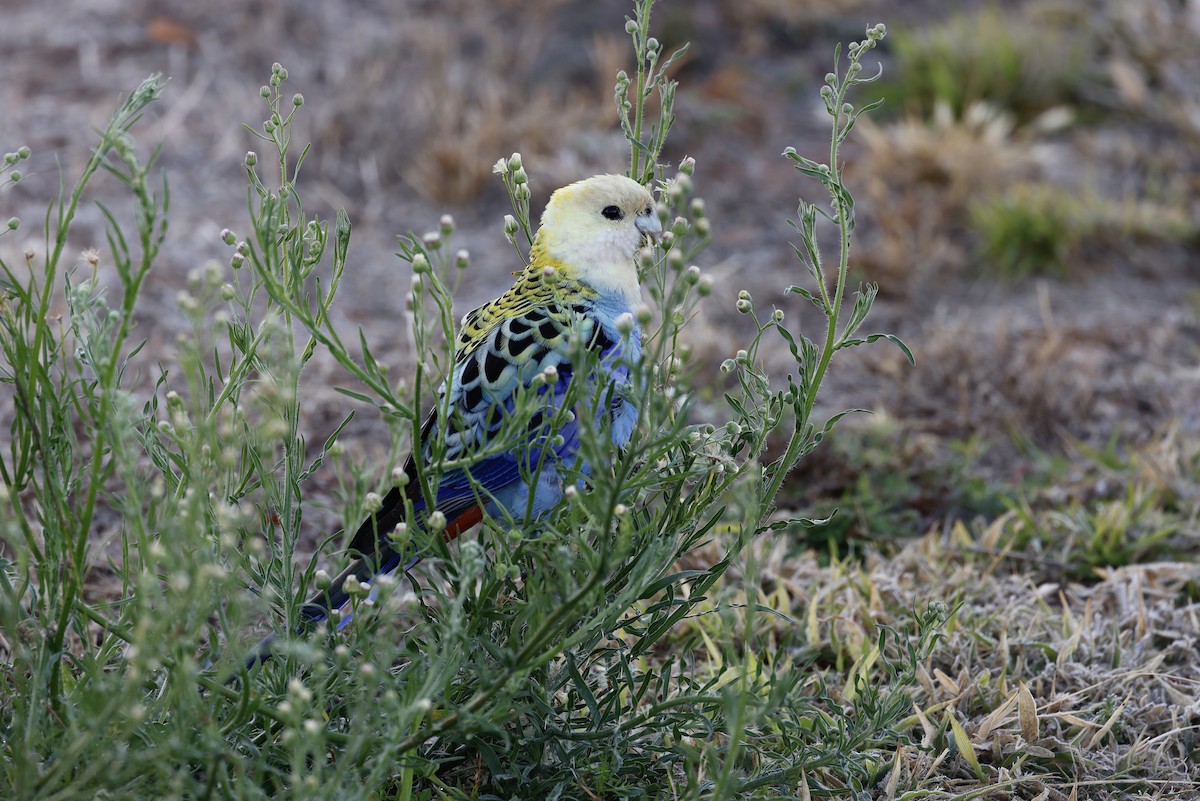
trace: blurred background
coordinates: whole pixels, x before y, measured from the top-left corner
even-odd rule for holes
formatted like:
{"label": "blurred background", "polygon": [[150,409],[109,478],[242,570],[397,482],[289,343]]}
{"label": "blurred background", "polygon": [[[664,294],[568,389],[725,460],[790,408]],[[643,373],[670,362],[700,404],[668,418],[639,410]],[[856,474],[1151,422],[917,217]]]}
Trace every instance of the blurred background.
{"label": "blurred background", "polygon": [[[845,155],[859,213],[852,264],[856,280],[879,282],[881,297],[868,328],[900,334],[917,356],[916,368],[887,346],[856,351],[834,370],[823,400],[830,412],[849,406],[873,409],[807,462],[788,492],[804,508],[843,506],[837,537],[877,539],[1001,509],[1013,488],[1081,502],[1123,490],[1093,468],[1146,450],[1163,451],[1166,486],[1194,490],[1200,409],[1200,3],[1195,0],[1032,0],[1002,3],[846,0],[662,0],[651,27],[667,52],[691,42],[675,71],[680,87],[667,160],[696,157],[695,189],[706,200],[715,243],[699,262],[718,287],[692,328],[710,385],[720,381],[716,368],[750,333],[733,306],[738,289],[749,288],[761,308],[774,302],[818,334],[822,320],[784,287],[807,278],[788,245],[798,196],[819,201],[819,187],[786,166],[785,146],[821,161],[829,133],[818,95],[836,43],[859,39],[877,21],[890,30],[878,54],[885,77],[855,98],[858,105],[882,96],[885,105],[859,126]],[[445,211],[459,222],[453,245],[470,249],[473,263],[458,294],[459,314],[504,289],[517,265],[500,226],[508,203],[490,168],[500,156],[522,152],[538,211],[554,187],[595,173],[624,171],[628,158],[612,99],[615,70],[633,68],[623,3],[556,0],[213,0],[204,4],[165,0],[5,0],[0,39],[0,148],[31,147],[23,182],[0,196],[0,217],[21,216],[23,228],[0,239],[0,256],[18,264],[22,250],[44,248],[40,222],[61,181],[73,182],[116,99],[154,71],[171,77],[166,97],[134,132],[141,145],[163,144],[161,162],[170,183],[172,228],[138,334],[150,341],[146,353],[166,360],[185,325],[174,300],[189,271],[229,257],[217,234],[247,227],[243,154],[260,147],[241,124],[260,125],[266,111],[258,92],[277,60],[290,71],[285,90],[304,94],[297,137],[314,145],[300,181],[308,212],[330,216],[344,206],[355,226],[337,321],[348,332],[361,325],[377,356],[401,371],[412,359],[401,308],[409,277],[393,254],[397,234],[434,229]],[[348,401],[329,388],[346,379],[319,359],[310,371],[309,439],[326,436]],[[105,249],[102,215],[89,202],[71,247]],[[367,413],[343,440],[369,450],[383,427]],[[97,180],[90,198],[128,209],[115,179]]]}

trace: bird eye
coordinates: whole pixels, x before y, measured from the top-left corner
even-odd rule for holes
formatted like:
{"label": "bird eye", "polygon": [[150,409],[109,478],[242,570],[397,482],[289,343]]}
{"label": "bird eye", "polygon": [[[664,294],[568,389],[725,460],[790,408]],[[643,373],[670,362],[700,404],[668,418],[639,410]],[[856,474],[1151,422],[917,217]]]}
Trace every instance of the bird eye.
{"label": "bird eye", "polygon": [[623,212],[615,205],[611,205],[604,208],[601,213],[606,219],[613,220],[621,220],[624,216]]}
{"label": "bird eye", "polygon": [[653,213],[653,209],[651,206],[647,206],[643,211],[643,214],[647,215],[651,215]]}

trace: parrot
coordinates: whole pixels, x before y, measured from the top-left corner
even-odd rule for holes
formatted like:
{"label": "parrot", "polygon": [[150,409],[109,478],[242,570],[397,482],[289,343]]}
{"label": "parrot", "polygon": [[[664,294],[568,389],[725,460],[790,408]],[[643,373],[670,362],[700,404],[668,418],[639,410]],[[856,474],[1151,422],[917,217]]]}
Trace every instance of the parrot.
{"label": "parrot", "polygon": [[[580,426],[588,422],[569,416],[553,438],[545,433],[544,418],[561,408],[573,377],[571,337],[586,343],[594,375],[584,376],[604,401],[591,423],[610,433],[615,449],[627,444],[637,423],[638,407],[628,399],[629,370],[641,353],[641,332],[634,312],[642,303],[636,254],[661,235],[662,227],[650,189],[623,175],[602,174],[564,186],[551,194],[530,249],[528,263],[505,293],[463,316],[455,344],[454,365],[437,395],[444,414],[430,413],[403,468],[404,477],[360,526],[346,547],[356,560],[300,608],[302,634],[329,620],[340,630],[350,621],[347,579],[369,584],[381,575],[408,571],[422,559],[412,546],[398,551],[388,534],[407,519],[406,501],[412,504],[414,517],[450,540],[487,517],[535,520],[553,510],[565,493],[564,472],[577,462]],[[518,395],[533,386],[543,403],[529,421],[524,436],[508,449],[487,449],[513,411]],[[427,470],[436,438],[443,437],[440,458],[447,465],[465,458],[471,465],[443,470],[431,490],[434,509],[428,509],[418,479],[419,459]],[[270,658],[275,634],[263,640],[245,661],[247,668]],[[438,526],[428,525],[436,513]]]}

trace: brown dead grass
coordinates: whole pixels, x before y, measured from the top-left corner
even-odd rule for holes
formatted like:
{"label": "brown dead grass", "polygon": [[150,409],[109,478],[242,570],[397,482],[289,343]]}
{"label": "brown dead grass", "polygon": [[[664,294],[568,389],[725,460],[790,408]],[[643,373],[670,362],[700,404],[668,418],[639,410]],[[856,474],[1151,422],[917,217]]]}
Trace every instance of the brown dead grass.
{"label": "brown dead grass", "polygon": [[983,192],[996,192],[1036,173],[1036,161],[1027,136],[1020,135],[1011,116],[1000,109],[978,102],[958,118],[947,104],[939,104],[931,121],[908,117],[893,123],[877,124],[868,118],[857,125],[865,152],[850,168],[850,180],[864,187],[865,201],[860,201],[868,218],[863,237],[864,252],[857,265],[888,293],[917,292],[935,276],[962,269],[970,254],[970,241],[963,235],[969,203]]}

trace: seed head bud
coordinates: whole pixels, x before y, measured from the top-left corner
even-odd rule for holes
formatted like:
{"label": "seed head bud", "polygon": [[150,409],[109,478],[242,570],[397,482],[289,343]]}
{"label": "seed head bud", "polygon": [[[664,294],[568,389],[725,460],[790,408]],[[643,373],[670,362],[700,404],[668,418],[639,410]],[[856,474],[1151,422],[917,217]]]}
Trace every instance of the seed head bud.
{"label": "seed head bud", "polygon": [[638,260],[641,267],[645,269],[648,269],[654,265],[654,251],[650,248],[643,248],[638,251]]}
{"label": "seed head bud", "polygon": [[316,570],[314,577],[314,584],[317,589],[321,591],[327,590],[331,586],[332,580],[327,571],[323,569]]}
{"label": "seed head bud", "polygon": [[773,318],[776,323],[782,323],[785,316],[784,312],[780,309],[776,309],[773,313]]}
{"label": "seed head bud", "polygon": [[372,492],[368,492],[365,497],[364,502],[364,509],[369,514],[373,514],[382,508],[382,498],[378,493]]}
{"label": "seed head bud", "polygon": [[411,275],[410,288],[414,294],[418,294],[422,291],[423,285],[423,280],[422,275],[418,274]]}
{"label": "seed head bud", "polygon": [[821,87],[820,94],[821,96],[827,103],[831,101],[833,96],[833,90],[830,86],[826,85]]}
{"label": "seed head bud", "polygon": [[519,224],[514,216],[510,214],[506,214],[504,218],[504,230],[507,237],[512,238],[519,230]]}
{"label": "seed head bud", "polygon": [[515,152],[510,155],[508,162],[508,167],[510,171],[515,171],[522,168],[522,157],[519,152]]}
{"label": "seed head bud", "polygon": [[849,103],[844,103],[841,108],[842,113],[848,115],[853,112],[853,105]]}
{"label": "seed head bud", "polygon": [[244,163],[246,167],[254,167],[257,162],[257,155],[255,151],[251,150],[246,152],[244,159]]}
{"label": "seed head bud", "polygon": [[31,154],[30,148],[26,146],[23,146],[17,149],[17,156],[21,159],[28,159]]}
{"label": "seed head bud", "polygon": [[445,530],[447,523],[445,514],[439,510],[436,510],[428,516],[428,526],[431,531],[437,533]]}
{"label": "seed head bud", "polygon": [[741,290],[738,294],[738,299],[741,300],[751,301],[752,298],[749,292],[745,290]]}
{"label": "seed head bud", "polygon": [[549,283],[555,283],[558,277],[556,269],[551,265],[547,265],[543,267],[542,275],[544,279]]}
{"label": "seed head bud", "polygon": [[513,173],[513,180],[515,184],[520,185],[528,183],[528,177],[523,167],[517,167]]}
{"label": "seed head bud", "polygon": [[18,170],[13,170],[9,172],[9,178],[10,182],[14,183],[18,183],[23,177],[23,173]]}
{"label": "seed head bud", "polygon": [[455,255],[455,265],[459,270],[466,269],[469,265],[470,257],[469,252],[465,249],[459,249]]}
{"label": "seed head bud", "polygon": [[529,200],[531,195],[531,191],[527,183],[525,184],[518,184],[514,193],[518,200],[525,201]]}
{"label": "seed head bud", "polygon": [[655,37],[650,37],[646,43],[647,50],[652,53],[657,51],[660,45],[659,41]]}
{"label": "seed head bud", "polygon": [[230,246],[234,245],[237,240],[236,236],[230,229],[226,228],[220,232],[220,238],[223,243]]}
{"label": "seed head bud", "polygon": [[696,162],[693,157],[688,156],[682,159],[679,166],[679,172],[685,175],[690,176],[694,174]]}
{"label": "seed head bud", "polygon": [[570,501],[575,500],[578,495],[578,491],[575,484],[568,484],[564,489],[564,496]]}
{"label": "seed head bud", "polygon": [[689,284],[694,285],[700,281],[701,277],[701,272],[699,267],[695,265],[690,265],[685,272],[685,279]]}
{"label": "seed head bud", "polygon": [[638,306],[635,312],[636,318],[639,323],[644,326],[649,324],[652,319],[653,314],[649,306],[643,304]]}
{"label": "seed head bud", "polygon": [[736,304],[737,311],[744,314],[749,313],[752,309],[752,305],[749,301],[745,300],[738,300]]}
{"label": "seed head bud", "polygon": [[269,98],[271,94],[271,87],[267,85],[262,85],[260,88],[259,93],[262,98]]}
{"label": "seed head bud", "polygon": [[542,372],[543,377],[548,384],[557,381],[558,375],[557,368],[553,365],[547,365]]}
{"label": "seed head bud", "polygon": [[629,510],[627,506],[623,504],[619,503],[614,507],[614,514],[618,517],[622,517],[626,516]]}
{"label": "seed head bud", "polygon": [[704,217],[706,209],[704,200],[701,198],[694,198],[691,202],[690,207],[690,211],[693,217],[698,218]]}
{"label": "seed head bud", "polygon": [[423,253],[416,253],[412,259],[411,264],[414,274],[420,275],[429,271],[430,267],[428,260]]}
{"label": "seed head bud", "polygon": [[634,327],[634,318],[632,314],[628,312],[624,312],[617,317],[615,321],[615,326],[618,332],[623,335],[627,335],[631,333]]}
{"label": "seed head bud", "polygon": [[708,236],[710,229],[710,225],[707,218],[699,218],[694,224],[694,229],[700,236],[704,237]]}
{"label": "seed head bud", "polygon": [[669,251],[667,258],[668,264],[673,271],[678,271],[683,267],[684,255],[682,251],[677,249]]}
{"label": "seed head bud", "polygon": [[443,235],[448,236],[454,232],[455,228],[455,222],[452,216],[448,214],[443,214],[439,220],[439,224],[440,230]]}
{"label": "seed head bud", "polygon": [[245,260],[243,255],[239,253],[234,253],[230,260],[230,262],[232,269],[237,270],[243,266]]}
{"label": "seed head bud", "polygon": [[629,19],[625,25],[625,29],[626,33],[632,35],[638,31],[638,25],[636,21]]}
{"label": "seed head bud", "polygon": [[423,243],[429,250],[436,250],[440,248],[442,241],[440,232],[428,232],[423,235]]}
{"label": "seed head bud", "polygon": [[6,224],[8,230],[15,231],[19,229],[21,222],[18,217],[14,216],[9,219]]}
{"label": "seed head bud", "polygon": [[298,107],[302,106],[304,102],[304,98],[302,94],[297,93],[292,96],[292,103],[294,107]]}
{"label": "seed head bud", "polygon": [[826,74],[824,79],[827,85],[836,85],[837,81],[837,75],[832,72]]}

